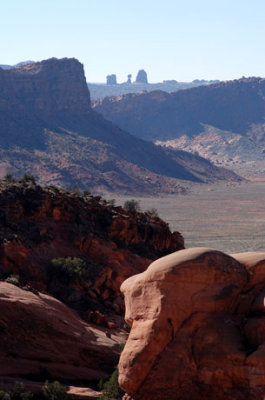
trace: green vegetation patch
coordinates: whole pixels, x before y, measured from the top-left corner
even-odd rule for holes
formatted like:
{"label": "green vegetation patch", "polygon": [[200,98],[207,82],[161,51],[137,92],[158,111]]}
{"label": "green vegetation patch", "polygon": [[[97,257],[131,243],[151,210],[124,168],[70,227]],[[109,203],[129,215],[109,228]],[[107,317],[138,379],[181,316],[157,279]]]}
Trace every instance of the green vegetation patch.
{"label": "green vegetation patch", "polygon": [[75,257],[68,257],[64,258],[56,258],[51,260],[51,266],[50,271],[54,277],[58,278],[67,283],[71,282],[76,282],[84,280],[87,276],[87,266],[85,261],[79,258]]}

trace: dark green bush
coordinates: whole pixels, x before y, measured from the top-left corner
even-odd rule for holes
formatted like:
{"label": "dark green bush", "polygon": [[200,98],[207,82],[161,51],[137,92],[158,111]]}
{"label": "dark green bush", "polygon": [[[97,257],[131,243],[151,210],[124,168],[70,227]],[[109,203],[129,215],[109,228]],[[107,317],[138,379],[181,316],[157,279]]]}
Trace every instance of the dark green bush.
{"label": "dark green bush", "polygon": [[121,353],[123,350],[126,344],[126,342],[122,343],[120,343],[119,346],[119,352]]}
{"label": "dark green bush", "polygon": [[127,200],[124,204],[124,208],[126,212],[133,213],[139,212],[140,210],[140,206],[139,202],[133,199],[129,200]]}
{"label": "dark green bush", "polygon": [[26,391],[23,383],[17,381],[11,389],[9,393],[6,393],[7,396],[10,396],[2,398],[6,400],[8,399],[13,400],[27,400],[32,399],[33,395],[34,394],[29,391]]}
{"label": "dark green bush", "polygon": [[10,395],[2,390],[0,390],[0,400],[10,400]]}
{"label": "dark green bush", "polygon": [[66,393],[66,388],[57,381],[52,382],[46,381],[43,387],[42,388],[42,392],[44,399],[51,400],[64,400],[68,398],[67,391]]}
{"label": "dark green bush", "polygon": [[30,174],[27,174],[25,172],[20,180],[23,183],[31,183],[35,185],[36,183],[36,179],[34,175]]}
{"label": "dark green bush", "polygon": [[4,178],[4,180],[8,183],[14,183],[16,180],[13,176],[12,174],[6,174]]}
{"label": "dark green bush", "polygon": [[124,394],[124,393],[120,387],[118,381],[118,370],[116,369],[111,376],[109,380],[104,383],[103,386],[101,398],[103,400],[120,400]]}
{"label": "dark green bush", "polygon": [[19,286],[20,282],[20,276],[17,274],[13,274],[9,275],[5,280],[7,283],[10,283],[14,285]]}
{"label": "dark green bush", "polygon": [[86,278],[87,274],[87,269],[86,262],[80,258],[74,257],[67,257],[65,258],[56,258],[51,260],[51,271],[52,275],[66,282],[74,281],[75,282],[80,281]]}

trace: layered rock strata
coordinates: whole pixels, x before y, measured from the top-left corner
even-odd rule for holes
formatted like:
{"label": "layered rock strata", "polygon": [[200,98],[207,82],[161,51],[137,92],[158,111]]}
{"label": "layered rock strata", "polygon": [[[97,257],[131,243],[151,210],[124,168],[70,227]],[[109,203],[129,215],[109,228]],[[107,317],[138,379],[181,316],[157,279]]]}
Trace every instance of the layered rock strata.
{"label": "layered rock strata", "polygon": [[151,264],[146,271],[130,278],[123,283],[121,289],[125,296],[126,308],[126,321],[131,327],[130,334],[119,363],[119,378],[121,386],[127,393],[124,399],[143,400],[187,400],[224,399],[228,400],[263,399],[265,392],[265,316],[265,253],[243,253],[230,256],[219,251],[202,248],[195,248],[177,252],[162,258]]}

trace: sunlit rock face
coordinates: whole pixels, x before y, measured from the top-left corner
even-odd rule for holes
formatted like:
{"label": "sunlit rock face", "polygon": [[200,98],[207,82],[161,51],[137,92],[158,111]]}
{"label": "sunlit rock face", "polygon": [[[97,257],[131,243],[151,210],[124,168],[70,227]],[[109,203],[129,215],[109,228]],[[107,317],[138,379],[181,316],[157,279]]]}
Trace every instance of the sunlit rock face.
{"label": "sunlit rock face", "polygon": [[121,289],[125,297],[126,309],[126,321],[131,325],[131,331],[119,363],[120,386],[126,391],[125,399],[141,400],[214,399],[263,399],[265,394],[265,310],[264,306],[265,290],[265,253],[243,253],[230,256],[219,251],[203,248],[195,248],[180,251],[159,259],[151,264],[145,272],[129,278],[122,285]]}

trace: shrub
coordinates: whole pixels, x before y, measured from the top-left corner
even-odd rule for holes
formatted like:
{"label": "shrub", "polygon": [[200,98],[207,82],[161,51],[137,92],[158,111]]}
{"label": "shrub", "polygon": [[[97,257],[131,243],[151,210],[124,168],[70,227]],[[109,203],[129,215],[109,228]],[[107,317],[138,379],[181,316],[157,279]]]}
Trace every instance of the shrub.
{"label": "shrub", "polygon": [[8,394],[10,398],[10,400],[28,400],[32,398],[34,394],[29,391],[26,391],[23,383],[19,382],[16,382]]}
{"label": "shrub", "polygon": [[68,398],[67,391],[66,393],[66,388],[57,381],[52,382],[46,381],[42,388],[42,391],[44,399],[51,400],[64,400]]}
{"label": "shrub", "polygon": [[158,212],[157,209],[153,208],[150,208],[152,209],[146,211],[147,214],[152,218],[159,218]]}
{"label": "shrub", "polygon": [[123,350],[126,344],[126,342],[122,343],[120,343],[119,346],[119,352],[121,353]]}
{"label": "shrub", "polygon": [[14,183],[15,181],[15,179],[12,174],[6,174],[4,178],[4,180],[8,183]]}
{"label": "shrub", "polygon": [[139,202],[133,199],[129,200],[127,200],[124,204],[124,208],[126,212],[133,213],[139,212],[140,210],[140,206]]}
{"label": "shrub", "polygon": [[67,282],[74,281],[79,281],[84,279],[87,275],[87,267],[85,261],[79,258],[75,257],[68,257],[64,258],[56,258],[51,260],[51,273],[57,277]]}
{"label": "shrub", "polygon": [[113,373],[108,381],[103,384],[103,387],[101,399],[104,400],[117,400],[121,399],[124,393],[120,387],[118,381],[118,370],[116,369]]}
{"label": "shrub", "polygon": [[36,179],[34,175],[30,174],[28,174],[24,173],[21,179],[20,179],[22,183],[31,183],[35,185],[36,185]]}
{"label": "shrub", "polygon": [[2,390],[0,390],[0,400],[10,400],[10,395]]}
{"label": "shrub", "polygon": [[14,285],[19,286],[20,282],[20,276],[16,274],[12,274],[5,279],[6,282]]}

